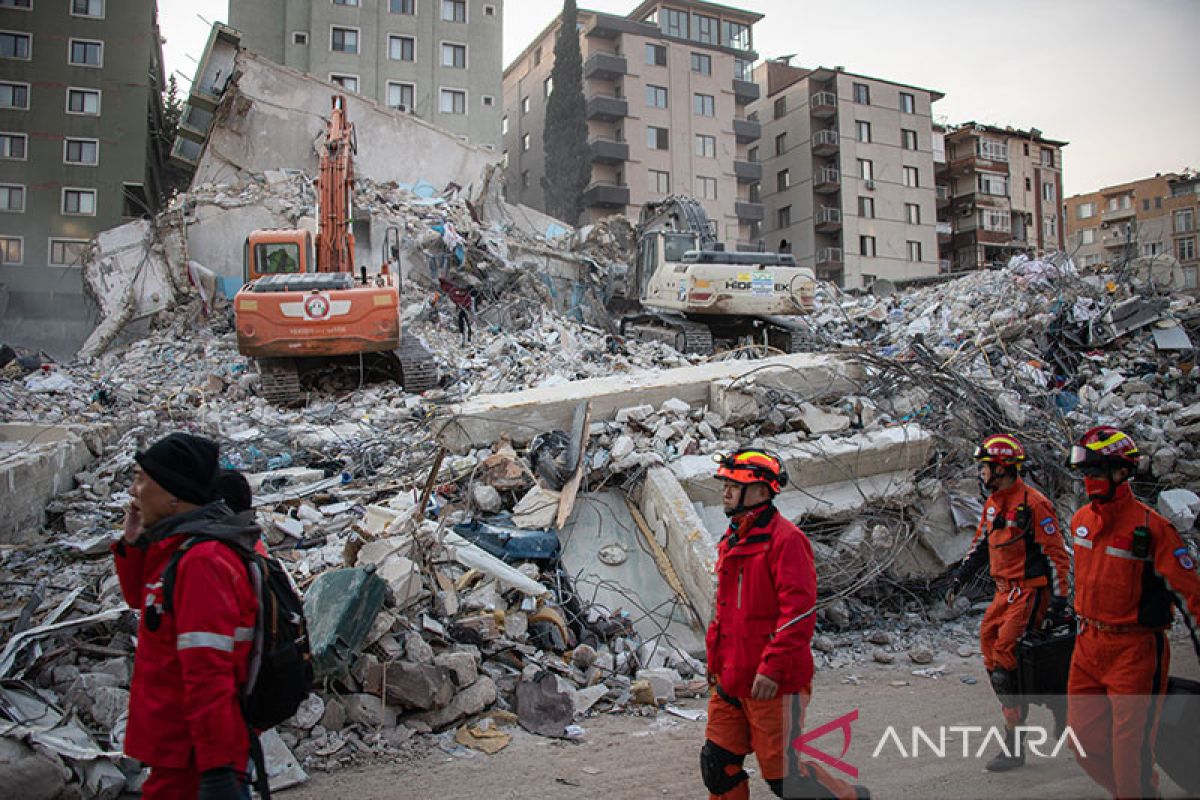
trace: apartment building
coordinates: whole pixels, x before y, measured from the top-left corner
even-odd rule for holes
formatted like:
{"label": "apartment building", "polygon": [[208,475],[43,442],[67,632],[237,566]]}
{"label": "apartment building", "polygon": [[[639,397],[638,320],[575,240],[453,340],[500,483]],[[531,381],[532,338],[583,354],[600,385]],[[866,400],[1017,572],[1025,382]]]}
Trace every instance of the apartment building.
{"label": "apartment building", "polygon": [[229,0],[229,24],[241,33],[241,45],[276,62],[332,82],[391,107],[410,112],[479,146],[499,146],[503,0]]}
{"label": "apartment building", "polygon": [[1200,174],[1161,173],[1153,177],[1103,188],[1098,191],[1069,197],[1066,201],[1067,246],[1077,264],[1086,267],[1117,263],[1131,257],[1170,254],[1180,261],[1188,288],[1196,288],[1198,267],[1197,225],[1200,220]]}
{"label": "apartment building", "polygon": [[763,203],[766,215],[759,232],[767,249],[793,252],[800,264],[813,267],[819,278],[852,289],[866,288],[879,277],[895,281],[930,276],[938,273],[931,105],[943,96],[940,92],[849,72],[841,67],[800,68],[782,60],[773,60],[760,65],[755,73],[767,94],[751,108],[763,127],[762,144],[750,148],[750,161],[762,164],[763,179],[752,187],[752,196]]}
{"label": "apartment building", "polygon": [[941,258],[955,271],[978,269],[1003,264],[1014,254],[1042,255],[1064,250],[1066,243],[1062,198],[1062,149],[1068,143],[1047,138],[1036,127],[1027,131],[969,122],[944,130],[945,161],[938,164],[938,193],[939,221],[949,226],[949,236],[941,238]]}
{"label": "apartment building", "polygon": [[99,232],[156,211],[161,191],[161,172],[169,142],[161,135],[163,72],[155,0],[0,0],[0,295],[0,337],[9,343],[43,348],[58,356],[70,355],[91,329],[78,261],[89,241]]}
{"label": "apartment building", "polygon": [[[762,219],[762,205],[750,199],[750,186],[761,178],[761,165],[753,163],[748,150],[759,139],[760,125],[747,117],[747,106],[760,95],[753,78],[753,27],[763,15],[706,2],[647,0],[625,17],[580,10],[578,19],[592,163],[592,181],[584,193],[584,223],[620,212],[636,220],[644,204],[676,193],[696,196],[717,226],[717,237],[729,247],[753,248],[753,225]],[[560,17],[551,23],[504,71],[502,132],[508,199],[544,210],[543,180],[546,176],[542,139],[547,99],[553,90],[551,72]]]}

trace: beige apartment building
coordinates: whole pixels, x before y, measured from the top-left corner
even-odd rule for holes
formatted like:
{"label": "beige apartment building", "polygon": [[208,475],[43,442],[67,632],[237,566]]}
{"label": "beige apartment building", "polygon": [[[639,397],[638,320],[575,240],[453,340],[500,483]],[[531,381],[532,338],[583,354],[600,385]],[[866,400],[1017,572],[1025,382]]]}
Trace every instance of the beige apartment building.
{"label": "beige apartment building", "polygon": [[503,0],[229,0],[229,25],[241,33],[241,45],[276,62],[334,83],[391,107],[404,109],[479,146],[499,146]]}
{"label": "beige apartment building", "polygon": [[941,237],[941,258],[952,271],[978,269],[1004,264],[1013,254],[1022,253],[1037,256],[1062,251],[1066,246],[1062,196],[1062,149],[1068,143],[1049,139],[1035,128],[1027,131],[968,122],[947,128],[944,134],[945,162],[939,162],[937,197],[940,221],[950,229]]}
{"label": "beige apartment building", "polygon": [[[579,10],[579,28],[592,163],[592,181],[584,194],[584,223],[620,212],[636,220],[644,203],[675,194],[696,196],[717,226],[717,236],[730,249],[755,247],[753,225],[762,219],[762,205],[751,201],[750,186],[761,178],[761,165],[752,162],[748,150],[760,137],[760,125],[746,116],[747,106],[760,95],[753,78],[753,25],[763,18],[758,14],[711,3],[682,0],[646,0],[626,17]],[[508,199],[544,210],[543,181],[546,177],[542,139],[560,17],[550,24],[504,71],[502,135]]]}
{"label": "beige apartment building", "polygon": [[752,199],[762,201],[766,215],[759,232],[767,250],[792,251],[800,264],[813,267],[819,278],[852,289],[867,288],[878,278],[899,281],[938,274],[938,256],[931,107],[943,93],[844,71],[842,67],[799,68],[776,59],[760,65],[756,73],[767,94],[753,106],[753,115],[763,124],[762,142],[749,149],[749,161],[762,164],[763,178],[752,188]]}
{"label": "beige apartment building", "polygon": [[1085,267],[1117,263],[1131,257],[1170,254],[1180,260],[1187,288],[1197,289],[1198,270],[1197,225],[1200,220],[1200,174],[1161,173],[1152,177],[1108,187],[1095,192],[1072,196],[1066,200],[1067,245],[1076,263]]}

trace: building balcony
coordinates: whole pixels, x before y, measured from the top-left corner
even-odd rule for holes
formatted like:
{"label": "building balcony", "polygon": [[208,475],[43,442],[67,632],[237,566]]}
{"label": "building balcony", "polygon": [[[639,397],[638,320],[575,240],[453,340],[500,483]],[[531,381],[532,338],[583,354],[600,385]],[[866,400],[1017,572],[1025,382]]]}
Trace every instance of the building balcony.
{"label": "building balcony", "polygon": [[765,217],[765,207],[760,203],[741,201],[735,201],[735,211],[737,218],[741,221],[753,222],[762,221]]}
{"label": "building balcony", "polygon": [[982,171],[1008,175],[1010,171],[1008,160],[993,160],[973,154],[968,156],[955,159],[949,162],[948,168],[950,174],[957,176],[969,175],[975,172]]}
{"label": "building balcony", "polygon": [[824,280],[831,280],[821,276],[821,273],[839,272],[844,268],[843,251],[841,247],[825,247],[816,249],[815,262],[818,272],[818,277]]}
{"label": "building balcony", "polygon": [[737,142],[741,144],[745,144],[760,140],[762,129],[761,123],[756,120],[744,118],[735,118],[733,121],[733,129]]}
{"label": "building balcony", "polygon": [[819,92],[812,95],[810,99],[810,109],[812,116],[820,118],[826,118],[833,117],[837,112],[837,95],[832,92]]}
{"label": "building balcony", "polygon": [[734,162],[734,170],[738,183],[753,183],[761,180],[762,176],[762,163],[736,160]]}
{"label": "building balcony", "polygon": [[614,54],[599,52],[589,57],[583,64],[583,79],[614,80],[628,73],[626,57]]}
{"label": "building balcony", "polygon": [[1128,245],[1137,243],[1122,230],[1120,231],[1112,232],[1103,237],[1102,242],[1103,247],[1107,249],[1123,249]]}
{"label": "building balcony", "polygon": [[830,233],[839,231],[842,226],[842,213],[840,209],[835,207],[826,206],[820,208],[815,215],[815,228],[818,232],[825,233]]}
{"label": "building balcony", "polygon": [[599,13],[595,15],[595,22],[586,32],[586,36],[604,39],[617,39],[623,34],[629,33],[643,36],[654,35],[657,31],[657,27],[621,16]]}
{"label": "building balcony", "polygon": [[593,120],[614,121],[622,119],[628,116],[628,101],[624,98],[608,95],[597,94],[587,97],[587,118]]}
{"label": "building balcony", "polygon": [[949,187],[945,185],[939,185],[935,187],[936,201],[936,207],[941,208],[947,206],[951,200],[950,196]]}
{"label": "building balcony", "polygon": [[812,139],[812,147],[814,155],[823,156],[831,156],[838,152],[840,145],[840,135],[836,129],[824,129],[814,132]]}
{"label": "building balcony", "polygon": [[760,88],[756,82],[735,79],[733,82],[733,89],[735,97],[735,102],[740,105],[745,105],[759,99],[761,92]]}
{"label": "building balcony", "polygon": [[1129,207],[1112,210],[1106,209],[1102,212],[1102,221],[1109,222],[1120,220],[1131,219],[1136,216],[1136,211],[1132,203]]}
{"label": "building balcony", "polygon": [[589,140],[589,145],[594,162],[609,164],[618,164],[629,160],[629,144],[624,141],[600,137],[594,137]]}
{"label": "building balcony", "polygon": [[942,274],[949,273],[952,268],[952,263],[950,259],[939,259],[938,263],[939,267],[939,273]]}
{"label": "building balcony", "polygon": [[594,207],[623,209],[629,204],[630,196],[630,191],[628,186],[604,182],[596,182],[589,185],[584,192],[582,198],[584,206],[590,208]]}
{"label": "building balcony", "polygon": [[839,191],[840,187],[840,173],[836,168],[826,167],[816,171],[814,175],[814,190],[819,193],[833,193]]}
{"label": "building balcony", "polygon": [[951,238],[953,234],[953,231],[951,223],[947,221],[938,221],[936,224],[936,232],[939,240],[947,240]]}

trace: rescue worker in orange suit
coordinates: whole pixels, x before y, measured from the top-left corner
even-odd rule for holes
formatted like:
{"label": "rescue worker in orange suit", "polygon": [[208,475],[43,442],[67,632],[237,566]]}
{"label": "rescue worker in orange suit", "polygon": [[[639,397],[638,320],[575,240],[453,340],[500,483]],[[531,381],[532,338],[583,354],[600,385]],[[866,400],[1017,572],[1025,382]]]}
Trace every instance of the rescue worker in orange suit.
{"label": "rescue worker in orange suit", "polygon": [[260,536],[249,516],[236,516],[218,496],[218,444],[190,434],[173,433],[136,455],[137,468],[122,535],[112,546],[116,570],[126,602],[140,614],[124,751],[152,768],[143,788],[144,800],[249,800],[249,788],[246,774],[250,748],[249,729],[240,709],[239,690],[246,682],[258,603],[244,563],[231,547],[211,540],[194,545],[177,563],[171,604],[164,604],[163,575],[175,552],[194,534],[223,532],[242,537],[250,547]]}
{"label": "rescue worker in orange suit", "polygon": [[1053,505],[1044,495],[1028,485],[1020,475],[1027,456],[1018,439],[1008,434],[988,435],[973,455],[980,466],[981,480],[989,494],[970,550],[955,572],[947,600],[951,604],[963,585],[986,565],[995,584],[995,594],[983,618],[980,631],[980,647],[991,684],[1001,704],[1007,734],[1004,749],[986,764],[987,771],[1004,772],[1024,765],[1024,750],[1016,728],[1025,721],[1029,706],[1018,696],[1016,647],[1021,635],[1042,625],[1054,625],[1068,617],[1070,562]]}
{"label": "rescue worker in orange suit", "polygon": [[[800,730],[786,731],[791,701],[807,703],[814,669],[810,645],[815,626],[816,576],[812,547],[803,533],[774,509],[773,500],[788,480],[779,457],[760,450],[744,449],[718,458],[718,477],[724,481],[723,506],[731,524],[719,544],[716,572],[718,579],[716,612],[706,636],[708,676],[714,691],[709,702],[706,740],[700,755],[701,774],[711,799],[744,800],[749,797],[748,775],[742,767],[747,754],[755,752],[763,777],[776,795],[782,797],[787,776],[790,797],[823,797],[847,799],[870,796],[867,790],[845,783],[815,764],[796,762],[796,775],[786,776],[785,749]],[[797,723],[802,722],[802,705],[797,706]]]}
{"label": "rescue worker in orange suit", "polygon": [[1078,761],[1092,779],[1116,798],[1158,797],[1153,757],[1154,740],[1171,659],[1166,634],[1177,606],[1184,614],[1199,655],[1195,624],[1200,614],[1200,577],[1186,545],[1173,525],[1134,496],[1128,482],[1138,466],[1139,452],[1132,438],[1114,427],[1102,426],[1089,429],[1071,450],[1070,465],[1082,473],[1089,502],[1075,513],[1071,521],[1075,558],[1075,611],[1079,624],[1068,681],[1068,721],[1083,751]]}

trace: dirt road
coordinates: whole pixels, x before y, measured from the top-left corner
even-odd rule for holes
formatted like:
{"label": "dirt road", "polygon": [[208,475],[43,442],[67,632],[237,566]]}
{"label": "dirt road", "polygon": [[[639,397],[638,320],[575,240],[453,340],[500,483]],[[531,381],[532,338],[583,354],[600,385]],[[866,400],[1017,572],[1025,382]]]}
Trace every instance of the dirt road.
{"label": "dirt road", "polygon": [[[687,720],[660,712],[656,719],[604,714],[583,721],[587,739],[581,743],[551,740],[516,731],[512,744],[496,755],[451,756],[439,751],[418,760],[312,776],[311,782],[282,794],[283,800],[455,800],[459,798],[485,800],[566,800],[573,798],[602,800],[695,799],[707,796],[698,774],[698,750],[703,740],[704,722]],[[939,725],[1001,725],[996,701],[978,657],[967,659],[941,652],[933,665],[946,665],[945,677],[935,679],[911,675],[912,665],[885,667],[873,664],[818,673],[806,728],[810,730],[858,708],[851,745],[845,759],[861,771],[856,781],[870,787],[877,798],[1004,798],[1051,798],[1055,800],[1104,797],[1064,749],[1057,759],[1031,757],[1024,768],[1000,776],[984,772],[983,765],[997,750],[992,746],[976,759],[983,733],[968,738],[969,758],[962,758],[962,734],[951,734],[946,758],[905,758],[890,741],[875,759],[871,757],[889,725],[901,732],[906,750],[911,750],[911,726],[917,725],[935,737]],[[1190,646],[1177,639],[1172,646],[1176,674],[1196,678],[1198,671]],[[821,750],[837,754],[841,739],[835,732],[815,743]],[[758,776],[752,778],[752,800],[774,798]],[[1049,713],[1035,705],[1029,723],[1051,726]],[[1163,796],[1177,799],[1187,795],[1163,776]],[[679,702],[683,708],[703,709],[704,700]]]}

